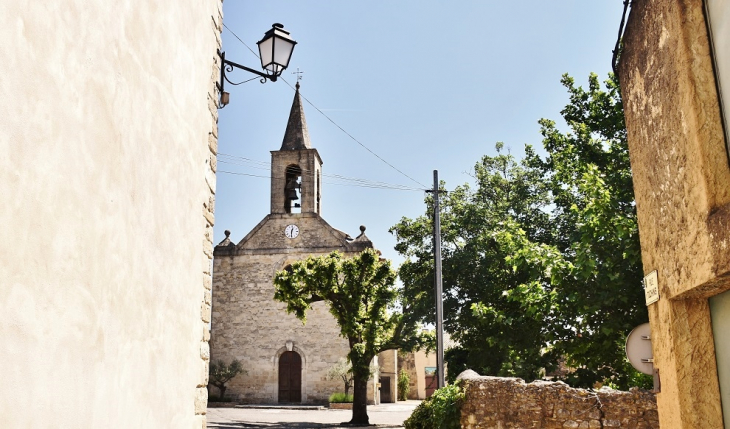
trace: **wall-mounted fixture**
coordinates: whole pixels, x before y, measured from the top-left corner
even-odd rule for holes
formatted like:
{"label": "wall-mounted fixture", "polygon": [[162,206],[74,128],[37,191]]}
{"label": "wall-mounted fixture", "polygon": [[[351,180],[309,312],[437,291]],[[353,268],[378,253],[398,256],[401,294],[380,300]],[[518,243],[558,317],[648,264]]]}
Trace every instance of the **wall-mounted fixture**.
{"label": "wall-mounted fixture", "polygon": [[262,40],[257,43],[259,51],[263,72],[230,61],[225,58],[225,52],[218,51],[221,61],[221,76],[217,86],[220,96],[218,107],[222,108],[230,102],[230,94],[224,91],[224,85],[226,81],[233,85],[237,85],[241,83],[234,83],[227,78],[226,72],[232,72],[235,67],[257,75],[261,77],[261,83],[265,83],[267,80],[276,81],[282,72],[288,67],[294,47],[298,43],[290,37],[289,32],[285,30],[282,24],[276,23],[266,32]]}

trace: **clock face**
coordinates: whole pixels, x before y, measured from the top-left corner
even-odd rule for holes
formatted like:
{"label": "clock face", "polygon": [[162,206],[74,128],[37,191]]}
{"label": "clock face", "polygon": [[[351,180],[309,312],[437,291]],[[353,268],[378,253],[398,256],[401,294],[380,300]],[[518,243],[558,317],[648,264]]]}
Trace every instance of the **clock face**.
{"label": "clock face", "polygon": [[299,234],[299,228],[295,225],[291,224],[293,225],[290,225],[286,226],[285,231],[285,235],[286,237],[291,239],[296,238]]}

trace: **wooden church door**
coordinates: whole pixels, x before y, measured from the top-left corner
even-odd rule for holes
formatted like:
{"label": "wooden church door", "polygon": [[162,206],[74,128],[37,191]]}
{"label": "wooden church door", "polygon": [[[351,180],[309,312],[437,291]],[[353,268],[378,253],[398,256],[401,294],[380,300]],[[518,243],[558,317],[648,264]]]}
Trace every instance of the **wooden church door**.
{"label": "wooden church door", "polygon": [[291,351],[287,351],[280,356],[279,363],[279,403],[301,403],[301,358],[298,353]]}

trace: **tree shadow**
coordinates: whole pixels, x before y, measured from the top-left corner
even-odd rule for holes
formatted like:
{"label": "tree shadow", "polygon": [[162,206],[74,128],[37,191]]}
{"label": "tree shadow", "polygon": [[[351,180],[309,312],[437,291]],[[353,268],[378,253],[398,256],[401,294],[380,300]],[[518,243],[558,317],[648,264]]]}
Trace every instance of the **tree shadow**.
{"label": "tree shadow", "polygon": [[215,423],[207,423],[207,429],[234,429],[255,428],[278,429],[292,428],[321,429],[333,429],[344,428],[348,429],[369,428],[399,428],[403,426],[385,425],[350,425],[346,423],[327,423],[301,422],[278,422],[270,423],[254,422],[239,421],[235,422]]}

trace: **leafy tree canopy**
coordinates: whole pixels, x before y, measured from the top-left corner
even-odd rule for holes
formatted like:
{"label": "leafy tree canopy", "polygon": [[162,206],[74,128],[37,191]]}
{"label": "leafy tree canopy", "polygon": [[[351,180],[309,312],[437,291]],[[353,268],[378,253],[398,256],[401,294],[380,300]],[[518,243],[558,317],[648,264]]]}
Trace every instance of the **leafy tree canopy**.
{"label": "leafy tree canopy", "polygon": [[[616,78],[610,74],[603,90],[596,75],[590,74],[588,89],[577,86],[572,78],[564,74],[561,83],[567,88],[570,102],[561,113],[570,130],[562,133],[552,120],[539,120],[546,156],[542,157],[530,146],[526,146],[524,159],[518,160],[497,143],[497,156],[485,156],[474,166],[474,186],[462,185],[447,194],[441,204],[445,328],[461,346],[446,353],[452,377],[468,367],[484,374],[522,377],[529,380],[542,376],[542,370],[553,371],[561,361],[574,370],[564,376],[574,386],[590,386],[597,382],[609,382],[618,387],[647,383],[628,364],[624,356],[624,339],[633,327],[648,320],[641,285],[643,275],[633,189],[622,106]],[[431,197],[427,197],[427,214],[416,219],[404,218],[390,230],[397,236],[396,250],[408,259],[399,269],[406,297],[425,322],[432,322],[433,283]]]}
{"label": "leafy tree canopy", "polygon": [[406,305],[402,313],[396,307],[399,302],[400,292],[395,286],[396,273],[391,267],[389,261],[382,259],[376,251],[368,249],[350,259],[337,252],[321,257],[313,257],[294,263],[286,269],[277,273],[274,279],[276,300],[286,303],[288,312],[294,314],[304,323],[306,319],[306,313],[314,302],[325,301],[340,328],[342,337],[348,340],[350,348],[347,360],[351,361],[354,386],[352,424],[368,424],[367,405],[367,381],[371,375],[370,363],[380,351],[399,348],[410,350],[423,344],[427,339],[417,326],[415,318],[410,316]]}

